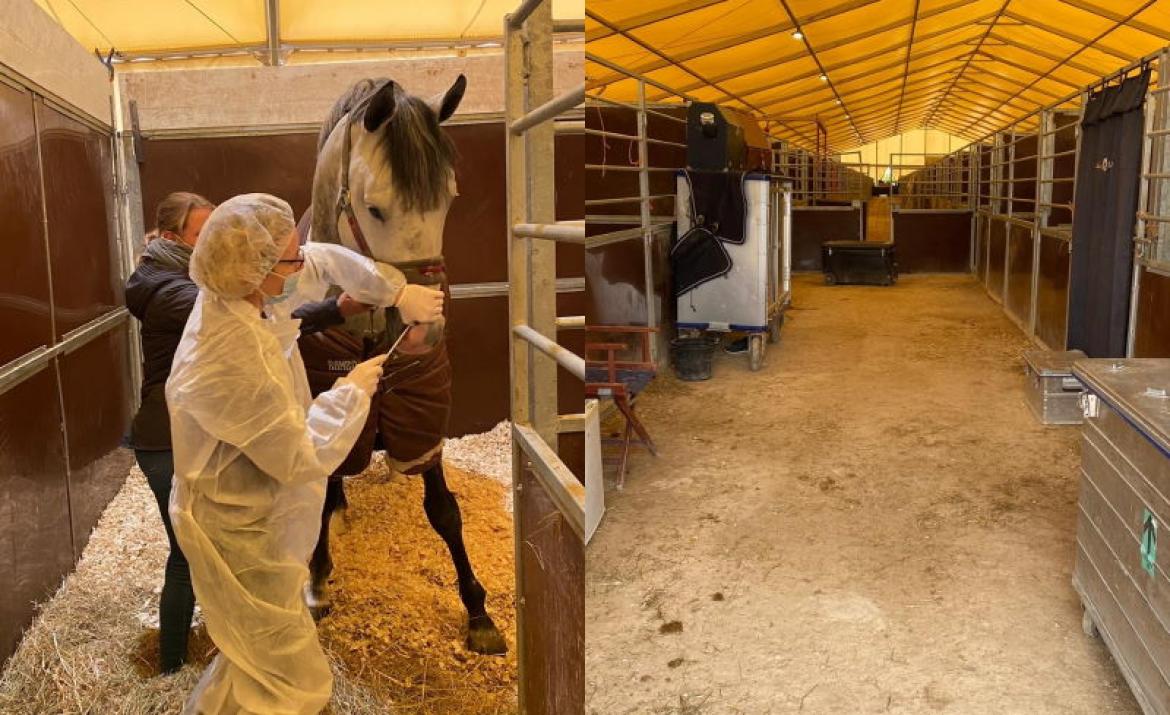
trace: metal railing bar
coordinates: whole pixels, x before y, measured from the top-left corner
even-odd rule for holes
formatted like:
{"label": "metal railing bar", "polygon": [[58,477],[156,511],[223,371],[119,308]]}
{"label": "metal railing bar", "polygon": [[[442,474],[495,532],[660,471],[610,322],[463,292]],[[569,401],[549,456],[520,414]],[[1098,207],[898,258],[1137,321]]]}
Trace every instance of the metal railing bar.
{"label": "metal railing bar", "polygon": [[583,358],[536,331],[531,327],[525,324],[513,325],[513,332],[519,337],[527,341],[543,353],[552,358],[559,364],[571,373],[583,381],[585,380],[585,362]]}
{"label": "metal railing bar", "polygon": [[554,118],[558,115],[581,104],[584,100],[585,93],[584,88],[584,82],[574,88],[552,99],[529,112],[512,123],[510,130],[514,135],[519,135],[528,129],[539,124]]}
{"label": "metal railing bar", "polygon": [[571,243],[584,243],[585,237],[585,225],[583,220],[575,221],[558,222],[553,224],[543,224],[523,223],[514,225],[512,231],[513,237],[518,237],[542,239]]}

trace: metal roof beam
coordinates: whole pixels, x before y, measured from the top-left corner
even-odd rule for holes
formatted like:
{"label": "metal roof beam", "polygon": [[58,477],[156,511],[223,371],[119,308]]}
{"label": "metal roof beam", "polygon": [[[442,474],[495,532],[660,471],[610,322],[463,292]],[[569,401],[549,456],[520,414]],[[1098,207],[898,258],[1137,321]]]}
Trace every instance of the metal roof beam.
{"label": "metal roof beam", "polygon": [[905,64],[903,74],[898,106],[896,114],[895,133],[897,133],[897,128],[900,123],[904,98],[906,89],[906,83],[909,77],[911,60],[911,52],[915,37],[915,32],[917,28],[917,22],[920,9],[920,0],[914,0],[914,21],[911,25],[910,34],[906,49]]}
{"label": "metal roof beam", "polygon": [[[1084,0],[1058,0],[1063,3],[1106,19],[1116,22],[1125,17],[1121,14]],[[1154,36],[1164,41],[1170,41],[1170,30],[1134,19],[1124,20],[1126,26]]]}
{"label": "metal roof beam", "polygon": [[[1027,45],[1023,43],[992,33],[990,38],[1045,59],[1056,62],[1062,62],[1062,58],[1058,55],[1047,51],[1041,48]],[[1099,69],[1073,61],[1065,61],[1062,65],[1093,76],[1100,76],[1101,72]]]}
{"label": "metal roof beam", "polygon": [[[1114,27],[1102,35],[1089,40],[1065,30],[1034,19],[1030,19],[1016,14],[1009,11],[1004,15],[1024,23],[1030,26],[1084,46],[1091,45],[1093,48],[1127,62],[1131,62],[1135,58],[1122,52],[1100,44],[1100,40],[1125,22],[1116,20]],[[1119,18],[1124,17],[1118,14]]]}
{"label": "metal roof beam", "polygon": [[[1106,30],[1095,37],[1085,42],[1065,59],[1052,67],[1044,74],[1036,78],[1030,86],[1034,85],[1086,49],[1090,47],[1099,47],[1098,41],[1109,34],[1152,5],[1157,0],[1145,0],[1139,7],[1126,16],[1122,17]],[[972,122],[972,127],[978,126],[988,120],[986,115]],[[1013,96],[1018,96],[1029,88],[1023,88]]]}
{"label": "metal roof beam", "polygon": [[[1003,4],[995,14],[995,16],[988,21],[987,28],[977,42],[973,50],[952,80],[951,84],[947,88],[938,99],[935,107],[941,106],[952,92],[954,87],[966,72],[970,65],[972,60],[979,52],[982,48],[996,24],[1004,15],[1011,0],[1004,0]],[[925,123],[929,125],[929,117]]]}
{"label": "metal roof beam", "polygon": [[264,56],[264,64],[271,66],[279,66],[283,64],[281,49],[279,9],[279,0],[265,0],[266,36],[266,52]]}
{"label": "metal roof beam", "polygon": [[[745,67],[714,77],[715,81],[724,81],[775,67],[805,58],[807,53],[801,52],[776,58],[754,65]],[[818,47],[819,51],[824,52],[857,42],[871,39],[879,33],[898,28],[912,21],[906,18],[879,28],[872,28]],[[830,72],[857,64],[886,54],[902,47],[904,42],[896,45],[880,49],[835,65],[825,67],[825,72]],[[819,71],[786,77],[782,83],[773,83],[741,93],[742,96],[747,96],[795,81],[819,75]],[[955,2],[921,14],[921,19],[932,17],[966,5],[966,2]],[[947,28],[921,36],[920,42],[963,29],[961,25]],[[683,91],[690,91],[702,85],[691,85],[680,89]]]}
{"label": "metal roof beam", "polygon": [[[615,26],[626,32],[644,27],[662,21],[671,19],[687,13],[723,3],[728,0],[685,0],[678,3],[664,7],[654,11],[631,17],[624,23]],[[603,27],[586,33],[586,41],[590,42],[614,36],[618,33]]]}
{"label": "metal roof beam", "polygon": [[[995,56],[985,52],[979,52],[978,54],[987,57],[990,61],[999,63],[1036,75],[1042,74],[1040,70],[1000,57]],[[1074,89],[1080,89],[1082,86],[1062,78],[1050,74],[1049,79]],[[999,75],[1010,81],[1017,81],[1002,75]],[[1049,94],[1055,98],[1059,98],[1059,95]]]}

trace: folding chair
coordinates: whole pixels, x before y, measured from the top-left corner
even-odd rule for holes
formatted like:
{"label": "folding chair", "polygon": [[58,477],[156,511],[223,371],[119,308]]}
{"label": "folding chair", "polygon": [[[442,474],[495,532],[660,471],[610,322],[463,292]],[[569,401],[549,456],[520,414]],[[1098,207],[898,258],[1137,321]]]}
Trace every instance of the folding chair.
{"label": "folding chair", "polygon": [[[618,464],[618,489],[623,488],[630,445],[634,443],[644,446],[652,455],[657,456],[657,450],[648,432],[636,414],[635,405],[638,395],[656,376],[656,367],[650,358],[650,339],[657,329],[640,326],[622,326],[601,325],[586,327],[588,337],[597,334],[633,338],[641,337],[636,347],[629,342],[589,342],[585,343],[586,369],[586,398],[610,399],[625,419],[623,437],[603,439],[603,443],[620,445],[620,456],[609,462]],[[618,353],[639,350],[640,360],[618,360]],[[604,360],[592,360],[591,355],[605,353]]]}

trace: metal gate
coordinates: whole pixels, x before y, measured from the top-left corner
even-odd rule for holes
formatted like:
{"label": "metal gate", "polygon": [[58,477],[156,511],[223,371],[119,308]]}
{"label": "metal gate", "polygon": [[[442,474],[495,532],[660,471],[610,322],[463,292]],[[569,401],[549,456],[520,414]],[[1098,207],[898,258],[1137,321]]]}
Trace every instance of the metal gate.
{"label": "metal gate", "polygon": [[556,242],[585,244],[585,221],[555,221],[554,117],[584,102],[584,83],[559,96],[553,97],[553,30],[584,31],[584,26],[553,26],[550,0],[527,0],[504,21],[508,183],[511,404],[513,431],[513,477],[520,713],[554,715],[584,713],[584,552],[585,488],[558,455],[558,433],[584,430],[584,415],[559,416],[557,412],[557,365],[584,382],[585,360],[556,342],[557,329],[583,329],[585,316],[556,317]]}

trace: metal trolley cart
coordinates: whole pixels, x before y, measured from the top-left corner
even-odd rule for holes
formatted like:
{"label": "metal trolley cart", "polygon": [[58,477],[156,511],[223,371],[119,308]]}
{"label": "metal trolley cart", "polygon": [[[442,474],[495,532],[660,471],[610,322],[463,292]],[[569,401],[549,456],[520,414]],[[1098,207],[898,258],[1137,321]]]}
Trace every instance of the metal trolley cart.
{"label": "metal trolley cart", "polygon": [[[680,238],[672,249],[677,307],[677,327],[681,333],[722,332],[741,332],[749,335],[749,367],[754,371],[761,368],[766,344],[778,342],[785,310],[791,301],[791,187],[777,177],[763,173],[680,171],[677,175],[676,219]],[[727,221],[737,222],[740,212],[743,217],[742,231]]]}

